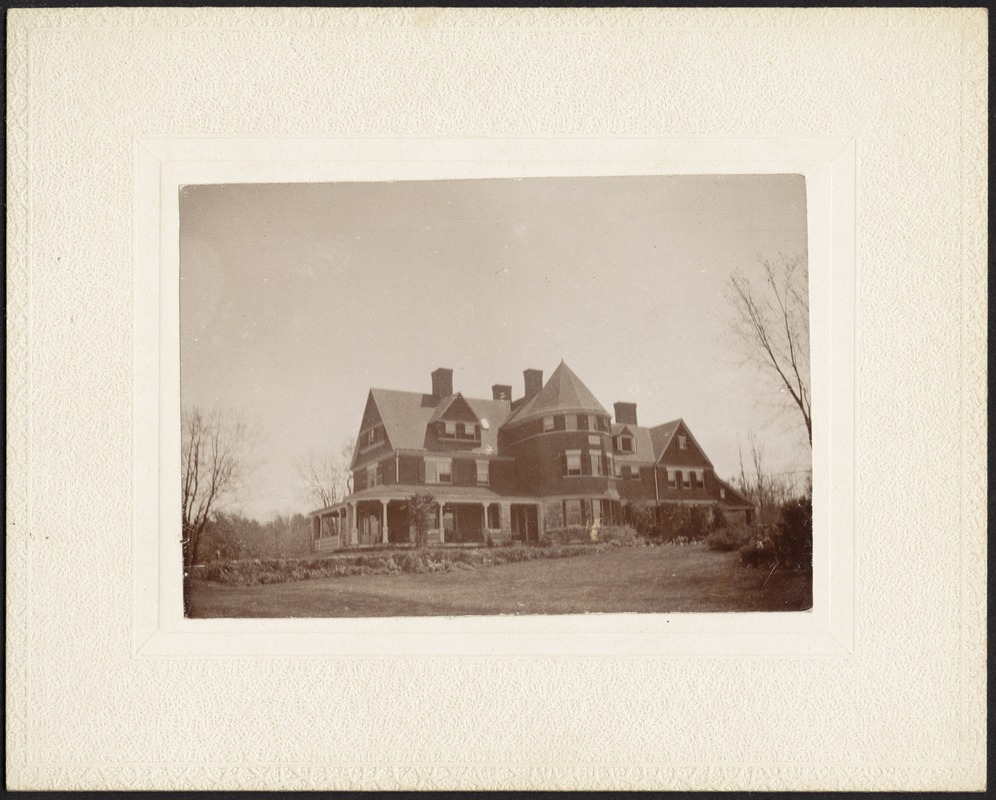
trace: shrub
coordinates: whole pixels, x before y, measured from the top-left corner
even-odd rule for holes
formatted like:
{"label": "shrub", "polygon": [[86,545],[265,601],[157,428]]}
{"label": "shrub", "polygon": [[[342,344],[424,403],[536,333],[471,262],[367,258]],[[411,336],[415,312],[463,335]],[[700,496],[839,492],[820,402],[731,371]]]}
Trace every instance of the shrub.
{"label": "shrub", "polygon": [[751,532],[750,536],[740,549],[740,557],[741,563],[748,567],[757,567],[761,568],[774,566],[778,561],[772,526],[766,525],[757,525]]}
{"label": "shrub", "polygon": [[774,539],[779,566],[805,568],[812,565],[813,530],[812,502],[810,497],[801,497],[786,504],[783,508]]}
{"label": "shrub", "polygon": [[628,525],[611,525],[599,528],[597,540],[600,543],[608,544],[612,546],[634,546],[639,543],[639,537],[636,530],[632,527]]}
{"label": "shrub", "polygon": [[709,550],[720,551],[729,551],[738,550],[747,542],[750,537],[750,529],[743,525],[738,525],[714,531],[707,537],[706,543]]}
{"label": "shrub", "polygon": [[544,534],[544,542],[555,545],[574,543],[584,543],[590,541],[590,534],[588,529],[583,526],[568,526],[570,527],[547,528]]}

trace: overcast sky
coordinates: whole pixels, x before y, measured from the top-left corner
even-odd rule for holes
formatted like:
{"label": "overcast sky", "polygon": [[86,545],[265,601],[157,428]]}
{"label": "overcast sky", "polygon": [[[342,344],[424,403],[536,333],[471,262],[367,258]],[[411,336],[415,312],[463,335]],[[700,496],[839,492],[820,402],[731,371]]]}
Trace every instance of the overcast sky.
{"label": "overcast sky", "polygon": [[801,175],[506,179],[378,183],[197,185],[181,190],[181,401],[186,405],[238,408],[259,430],[253,482],[234,507],[261,519],[310,509],[294,464],[313,450],[334,449],[356,434],[369,387],[429,392],[431,371],[440,366],[454,369],[454,388],[469,396],[490,397],[492,383],[509,383],[521,397],[523,368],[540,368],[547,378],[563,358],[611,414],[614,400],[636,402],[640,424],[654,425],[682,416],[723,478],[739,471],[737,443],[753,431],[763,440],[770,471],[808,470],[812,458],[799,413],[772,405],[778,390],[738,357],[730,342],[724,286],[734,268],[755,272],[759,258],[807,254],[805,185]]}

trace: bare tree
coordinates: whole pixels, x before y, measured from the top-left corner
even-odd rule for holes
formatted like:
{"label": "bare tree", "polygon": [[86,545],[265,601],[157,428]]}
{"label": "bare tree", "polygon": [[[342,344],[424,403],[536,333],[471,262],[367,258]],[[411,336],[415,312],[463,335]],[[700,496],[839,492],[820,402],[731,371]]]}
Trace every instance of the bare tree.
{"label": "bare tree", "polygon": [[728,297],[733,313],[732,328],[746,355],[774,372],[803,417],[809,440],[812,446],[808,280],[805,256],[782,257],[777,260],[759,258],[763,274],[763,284],[755,287],[743,271],[737,271],[730,278]]}
{"label": "bare tree", "polygon": [[764,447],[752,431],[748,436],[749,456],[753,471],[745,470],[743,446],[738,443],[740,467],[739,483],[741,491],[757,508],[760,521],[771,521],[776,518],[782,507],[797,494],[794,481],[788,478],[788,473],[776,473],[768,470],[764,455]]}
{"label": "bare tree", "polygon": [[343,444],[338,455],[330,450],[318,452],[313,451],[297,465],[297,470],[305,485],[309,499],[321,508],[326,508],[340,501],[349,491],[350,465],[354,447],[354,439],[348,439]]}
{"label": "bare tree", "polygon": [[219,409],[206,413],[196,408],[184,408],[181,413],[182,505],[182,545],[185,572],[195,562],[200,537],[212,515],[238,491],[246,477],[248,466],[248,455],[252,445],[249,427],[243,419],[233,412],[225,412]]}

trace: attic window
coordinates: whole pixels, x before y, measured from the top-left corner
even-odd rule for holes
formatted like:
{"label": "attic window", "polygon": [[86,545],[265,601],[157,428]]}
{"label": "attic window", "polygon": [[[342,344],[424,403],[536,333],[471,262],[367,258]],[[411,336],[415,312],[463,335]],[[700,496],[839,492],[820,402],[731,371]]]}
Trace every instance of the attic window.
{"label": "attic window", "polygon": [[687,450],[687,437],[682,435],[678,435],[678,441],[679,449],[683,450]]}
{"label": "attic window", "polygon": [[632,452],[633,448],[633,442],[632,437],[628,436],[619,436],[619,450],[622,452]]}
{"label": "attic window", "polygon": [[554,419],[551,415],[543,418],[543,431],[548,432],[554,430]]}
{"label": "attic window", "polygon": [[725,489],[724,488],[720,488],[720,493],[719,491],[720,497],[721,499],[725,499],[726,495]]}
{"label": "attic window", "polygon": [[565,422],[567,430],[579,430],[578,415],[568,414],[570,415],[565,415]]}

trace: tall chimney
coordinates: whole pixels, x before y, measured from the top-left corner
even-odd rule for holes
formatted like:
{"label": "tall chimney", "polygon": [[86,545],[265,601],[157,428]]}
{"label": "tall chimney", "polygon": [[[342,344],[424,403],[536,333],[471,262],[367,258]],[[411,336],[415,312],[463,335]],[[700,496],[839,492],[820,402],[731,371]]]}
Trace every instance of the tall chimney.
{"label": "tall chimney", "polygon": [[621,402],[614,402],[615,420],[617,424],[628,424],[637,425],[637,407],[635,403]]}
{"label": "tall chimney", "polygon": [[509,385],[496,384],[492,386],[493,398],[495,400],[500,400],[511,401],[512,397],[512,387]]}
{"label": "tall chimney", "polygon": [[431,373],[432,383],[432,395],[439,398],[451,396],[453,393],[453,382],[452,377],[453,373],[452,369],[440,367]]}
{"label": "tall chimney", "polygon": [[537,394],[541,391],[543,384],[543,374],[542,370],[532,369],[528,369],[524,370],[524,377],[525,399],[529,399]]}

